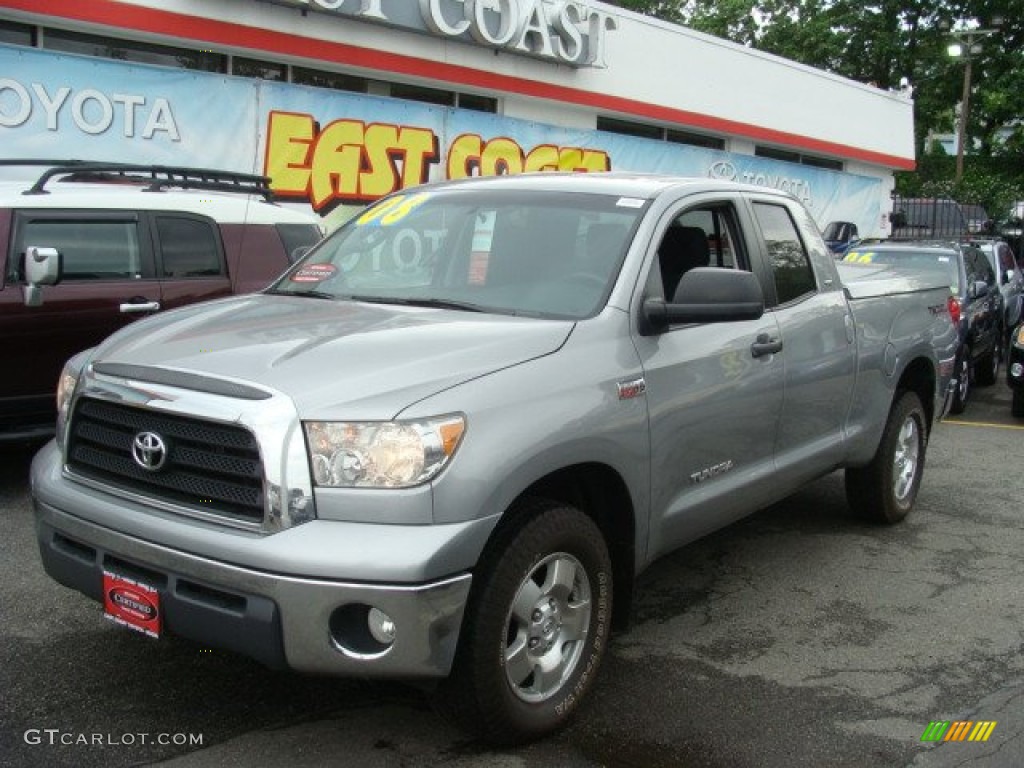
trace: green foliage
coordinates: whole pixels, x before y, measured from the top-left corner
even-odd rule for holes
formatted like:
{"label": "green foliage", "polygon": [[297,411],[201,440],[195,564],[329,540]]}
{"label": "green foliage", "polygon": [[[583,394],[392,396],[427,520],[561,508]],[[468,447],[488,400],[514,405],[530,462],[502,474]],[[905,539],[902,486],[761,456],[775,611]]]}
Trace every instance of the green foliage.
{"label": "green foliage", "polygon": [[1024,155],[1013,158],[1002,157],[996,158],[972,157],[966,159],[964,173],[959,183],[955,179],[955,158],[941,154],[929,154],[921,158],[916,172],[896,174],[896,194],[908,197],[947,197],[963,203],[981,204],[998,224],[1006,223],[1013,204],[1017,201],[1024,200]]}

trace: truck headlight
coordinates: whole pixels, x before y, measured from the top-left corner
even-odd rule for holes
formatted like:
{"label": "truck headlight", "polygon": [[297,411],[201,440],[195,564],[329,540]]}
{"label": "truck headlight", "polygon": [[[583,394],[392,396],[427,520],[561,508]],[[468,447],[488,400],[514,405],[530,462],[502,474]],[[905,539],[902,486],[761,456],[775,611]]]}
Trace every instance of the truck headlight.
{"label": "truck headlight", "polygon": [[436,476],[454,454],[461,440],[465,427],[465,418],[460,415],[450,415],[430,419],[386,422],[304,422],[314,481],[320,487],[404,488],[424,483]]}
{"label": "truck headlight", "polygon": [[63,445],[64,432],[69,414],[72,397],[80,376],[94,349],[89,349],[78,353],[70,358],[64,365],[57,382],[56,401],[57,418],[56,427],[56,437],[59,445]]}
{"label": "truck headlight", "polygon": [[56,396],[56,407],[59,418],[66,418],[70,403],[71,398],[78,380],[79,371],[74,369],[70,369],[66,363],[58,380]]}

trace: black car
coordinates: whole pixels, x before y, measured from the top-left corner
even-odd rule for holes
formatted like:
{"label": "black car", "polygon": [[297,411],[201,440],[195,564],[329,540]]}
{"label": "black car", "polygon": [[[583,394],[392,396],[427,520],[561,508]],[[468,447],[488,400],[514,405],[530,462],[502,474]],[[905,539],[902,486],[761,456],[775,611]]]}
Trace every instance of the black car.
{"label": "black car", "polygon": [[1012,401],[1011,412],[1014,417],[1024,417],[1024,322],[1013,331],[1008,354],[1007,381],[1012,391]]}
{"label": "black car", "polygon": [[1001,358],[1004,319],[1003,302],[994,270],[985,254],[975,246],[956,242],[912,241],[881,241],[860,244],[847,251],[843,261],[890,265],[897,269],[920,270],[938,270],[948,278],[951,291],[948,307],[954,323],[959,329],[960,338],[955,374],[956,388],[951,410],[954,414],[965,411],[973,383],[984,386],[996,383]]}

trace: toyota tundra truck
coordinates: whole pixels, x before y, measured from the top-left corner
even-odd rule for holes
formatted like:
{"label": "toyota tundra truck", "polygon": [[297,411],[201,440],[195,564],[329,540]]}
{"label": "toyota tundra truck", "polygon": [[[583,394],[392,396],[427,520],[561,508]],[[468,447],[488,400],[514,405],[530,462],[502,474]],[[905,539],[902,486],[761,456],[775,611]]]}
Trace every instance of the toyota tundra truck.
{"label": "toyota tundra truck", "polygon": [[[807,209],[786,193],[723,181],[638,175],[540,173],[429,184],[384,197],[326,239],[265,291],[171,311],[132,324],[67,363],[59,380],[57,438],[36,454],[31,474],[41,560],[51,578],[99,602],[108,620],[153,637],[177,636],[305,673],[399,679],[424,683],[441,713],[481,737],[498,743],[535,739],[563,726],[595,683],[612,628],[626,631],[636,576],[659,557],[842,468],[852,509],[888,524],[910,513],[921,485],[930,429],[947,409],[956,340],[947,284],[870,265],[840,273]],[[59,277],[53,254],[39,247],[25,259],[31,285]]]}

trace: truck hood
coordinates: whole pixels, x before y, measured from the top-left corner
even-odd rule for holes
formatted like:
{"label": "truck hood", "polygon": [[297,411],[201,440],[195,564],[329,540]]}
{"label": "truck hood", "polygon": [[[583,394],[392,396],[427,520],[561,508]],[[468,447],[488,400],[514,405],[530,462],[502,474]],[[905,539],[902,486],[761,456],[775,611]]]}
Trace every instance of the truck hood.
{"label": "truck hood", "polygon": [[177,370],[263,385],[290,396],[304,419],[387,419],[424,397],[472,379],[553,352],[563,344],[574,326],[573,322],[472,313],[462,311],[256,294],[193,306],[137,322],[110,337],[97,349],[92,361]]}

